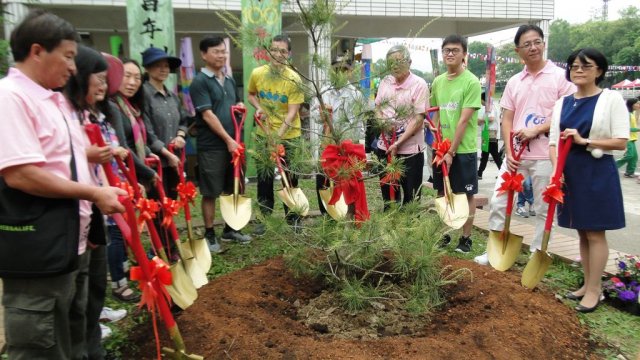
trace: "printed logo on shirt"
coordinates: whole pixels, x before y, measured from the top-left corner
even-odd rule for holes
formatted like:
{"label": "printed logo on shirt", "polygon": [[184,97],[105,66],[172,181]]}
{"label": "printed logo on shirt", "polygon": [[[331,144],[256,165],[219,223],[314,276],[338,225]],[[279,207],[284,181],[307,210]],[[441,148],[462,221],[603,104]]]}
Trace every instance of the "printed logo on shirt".
{"label": "printed logo on shirt", "polygon": [[273,93],[271,91],[267,92],[263,91],[260,91],[258,95],[261,99],[265,99],[276,102],[280,102],[284,104],[288,104],[288,96],[283,94]]}
{"label": "printed logo on shirt", "polygon": [[457,102],[450,102],[446,104],[440,106],[440,110],[444,110],[453,111],[457,110],[459,106],[459,103]]}
{"label": "printed logo on shirt", "polygon": [[533,113],[531,113],[525,116],[525,126],[526,128],[533,127],[538,125],[543,124],[547,121],[545,116]]}

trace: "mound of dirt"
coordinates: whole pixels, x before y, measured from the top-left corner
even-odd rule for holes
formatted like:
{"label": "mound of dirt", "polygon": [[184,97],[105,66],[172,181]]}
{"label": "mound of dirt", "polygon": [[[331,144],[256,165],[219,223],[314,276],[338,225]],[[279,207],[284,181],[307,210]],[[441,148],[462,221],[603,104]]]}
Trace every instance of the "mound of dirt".
{"label": "mound of dirt", "polygon": [[[557,299],[554,294],[543,291],[530,291],[520,287],[519,272],[501,273],[465,260],[446,258],[444,262],[454,269],[467,268],[474,274],[447,288],[447,304],[427,319],[403,314],[381,315],[390,308],[382,304],[375,305],[376,310],[362,314],[347,314],[340,310],[317,282],[295,278],[286,268],[281,257],[219,277],[199,290],[199,300],[176,318],[189,353],[201,355],[209,359],[494,359],[597,359],[593,353],[597,345],[590,342],[587,330],[581,326],[573,310]],[[154,359],[155,345],[151,324],[139,328],[132,338],[140,347],[138,354],[124,354],[127,359]],[[163,346],[174,347],[172,342],[163,331],[162,342]],[[358,326],[344,325],[350,320]]]}

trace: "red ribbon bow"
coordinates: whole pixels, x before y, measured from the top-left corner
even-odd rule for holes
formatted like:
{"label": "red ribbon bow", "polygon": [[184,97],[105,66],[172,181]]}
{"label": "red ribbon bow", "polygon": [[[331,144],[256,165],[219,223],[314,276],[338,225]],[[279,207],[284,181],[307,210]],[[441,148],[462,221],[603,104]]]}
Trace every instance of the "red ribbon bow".
{"label": "red ribbon bow", "polygon": [[132,186],[127,182],[123,181],[119,182],[116,186],[126,191],[129,197],[129,198],[133,199],[134,197],[134,190]]}
{"label": "red ribbon bow", "polygon": [[146,220],[150,220],[155,218],[157,213],[160,209],[158,203],[154,200],[144,198],[140,198],[136,203],[136,207],[139,211],[139,214],[137,222],[139,227],[142,227]]}
{"label": "red ribbon bow", "polygon": [[276,147],[276,151],[272,152],[271,155],[271,160],[274,160],[272,161],[277,162],[277,158],[279,157],[280,158],[284,157],[286,155],[284,146],[282,144],[278,144]]}
{"label": "red ribbon bow", "polygon": [[511,172],[504,172],[501,177],[503,181],[501,185],[498,189],[499,192],[508,192],[506,191],[523,192],[523,186],[524,176],[519,173],[512,175]]}
{"label": "red ribbon bow", "polygon": [[[172,284],[172,276],[168,265],[156,256],[151,261],[147,261],[150,272],[150,278],[146,279],[144,273],[139,266],[135,266],[130,269],[130,274],[131,280],[139,282],[139,287],[141,291],[141,298],[138,307],[146,306],[152,315],[154,332],[156,341],[156,346],[159,360],[160,358],[160,341],[157,328],[157,324],[155,315],[158,301],[165,301],[170,304],[171,297],[165,287]],[[163,318],[169,328],[176,323],[171,324],[173,319]]]}
{"label": "red ribbon bow", "polygon": [[562,190],[562,183],[558,180],[553,180],[546,188],[542,195],[544,201],[550,204],[553,200],[558,203],[563,203],[564,194]]}
{"label": "red ribbon bow", "polygon": [[450,139],[445,139],[442,141],[437,141],[433,143],[434,156],[433,163],[434,164],[438,165],[442,162],[444,157],[450,149],[451,147],[451,143]]}
{"label": "red ribbon bow", "polygon": [[365,188],[360,169],[363,168],[366,161],[364,146],[360,144],[354,144],[349,140],[345,140],[339,145],[331,144],[326,146],[321,156],[321,161],[322,167],[326,174],[335,184],[332,196],[328,205],[335,205],[342,195],[344,195],[345,203],[349,205],[355,203],[355,220],[358,222],[367,220],[370,216],[367,205]]}
{"label": "red ribbon bow", "polygon": [[183,206],[188,203],[195,204],[195,199],[197,196],[197,190],[194,184],[190,181],[182,183],[178,183],[177,190],[178,194]]}
{"label": "red ribbon bow", "polygon": [[245,149],[244,144],[241,143],[234,151],[232,154],[232,158],[231,163],[232,163],[234,167],[238,167],[240,165],[244,166],[246,162],[245,151]]}
{"label": "red ribbon bow", "polygon": [[167,197],[165,197],[162,202],[162,206],[164,217],[163,215],[163,220],[161,224],[163,227],[168,228],[173,222],[173,217],[177,215],[181,206],[180,202],[179,202]]}

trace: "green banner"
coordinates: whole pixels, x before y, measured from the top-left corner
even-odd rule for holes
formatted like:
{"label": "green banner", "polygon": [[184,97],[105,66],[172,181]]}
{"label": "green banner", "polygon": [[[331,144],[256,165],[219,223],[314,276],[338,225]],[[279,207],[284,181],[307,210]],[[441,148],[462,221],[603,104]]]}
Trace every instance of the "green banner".
{"label": "green banner", "polygon": [[[252,139],[252,135],[254,126],[253,117],[254,111],[253,107],[246,102],[248,95],[247,90],[251,73],[253,69],[267,62],[268,55],[264,47],[270,45],[270,39],[281,32],[281,0],[242,0],[242,23],[244,36],[242,40],[243,58],[243,81],[244,97],[248,112],[247,117],[248,121],[245,122],[245,144],[248,149],[253,149],[254,145]],[[249,160],[247,170],[247,176],[256,176],[256,171],[255,166]]]}
{"label": "green banner", "polygon": [[111,54],[112,55],[116,57],[121,58],[124,56],[123,41],[122,37],[118,35],[113,35],[109,37],[110,44]]}
{"label": "green banner", "polygon": [[[151,46],[162,49],[172,56],[176,56],[175,33],[173,9],[171,0],[127,0],[127,14],[129,49],[129,57],[141,63],[142,58],[141,53]],[[175,91],[177,82],[175,75],[171,75],[164,84],[170,89]]]}

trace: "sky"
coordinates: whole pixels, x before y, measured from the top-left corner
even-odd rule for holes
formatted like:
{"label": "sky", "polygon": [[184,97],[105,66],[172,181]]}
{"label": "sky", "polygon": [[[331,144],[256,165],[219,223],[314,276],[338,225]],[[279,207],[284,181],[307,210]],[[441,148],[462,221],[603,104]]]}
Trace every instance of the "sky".
{"label": "sky", "polygon": [[[373,62],[385,57],[386,53],[390,47],[396,44],[403,43],[408,45],[412,54],[412,67],[422,71],[431,71],[431,62],[427,52],[423,50],[417,50],[414,48],[422,48],[423,45],[433,48],[439,48],[441,43],[441,39],[411,39],[393,38],[376,44],[372,47],[373,53]],[[587,21],[596,15],[600,16],[602,8],[603,0],[580,0],[579,2],[574,0],[555,0],[555,19],[563,19],[573,24],[582,23]],[[469,38],[469,42],[476,41],[481,41],[488,42],[496,46],[502,45],[506,42],[512,42],[517,28],[513,28]],[[619,11],[630,6],[640,7],[640,2],[637,0],[610,0],[608,8],[609,20],[614,20],[619,18]],[[581,5],[576,6],[577,3]]]}

